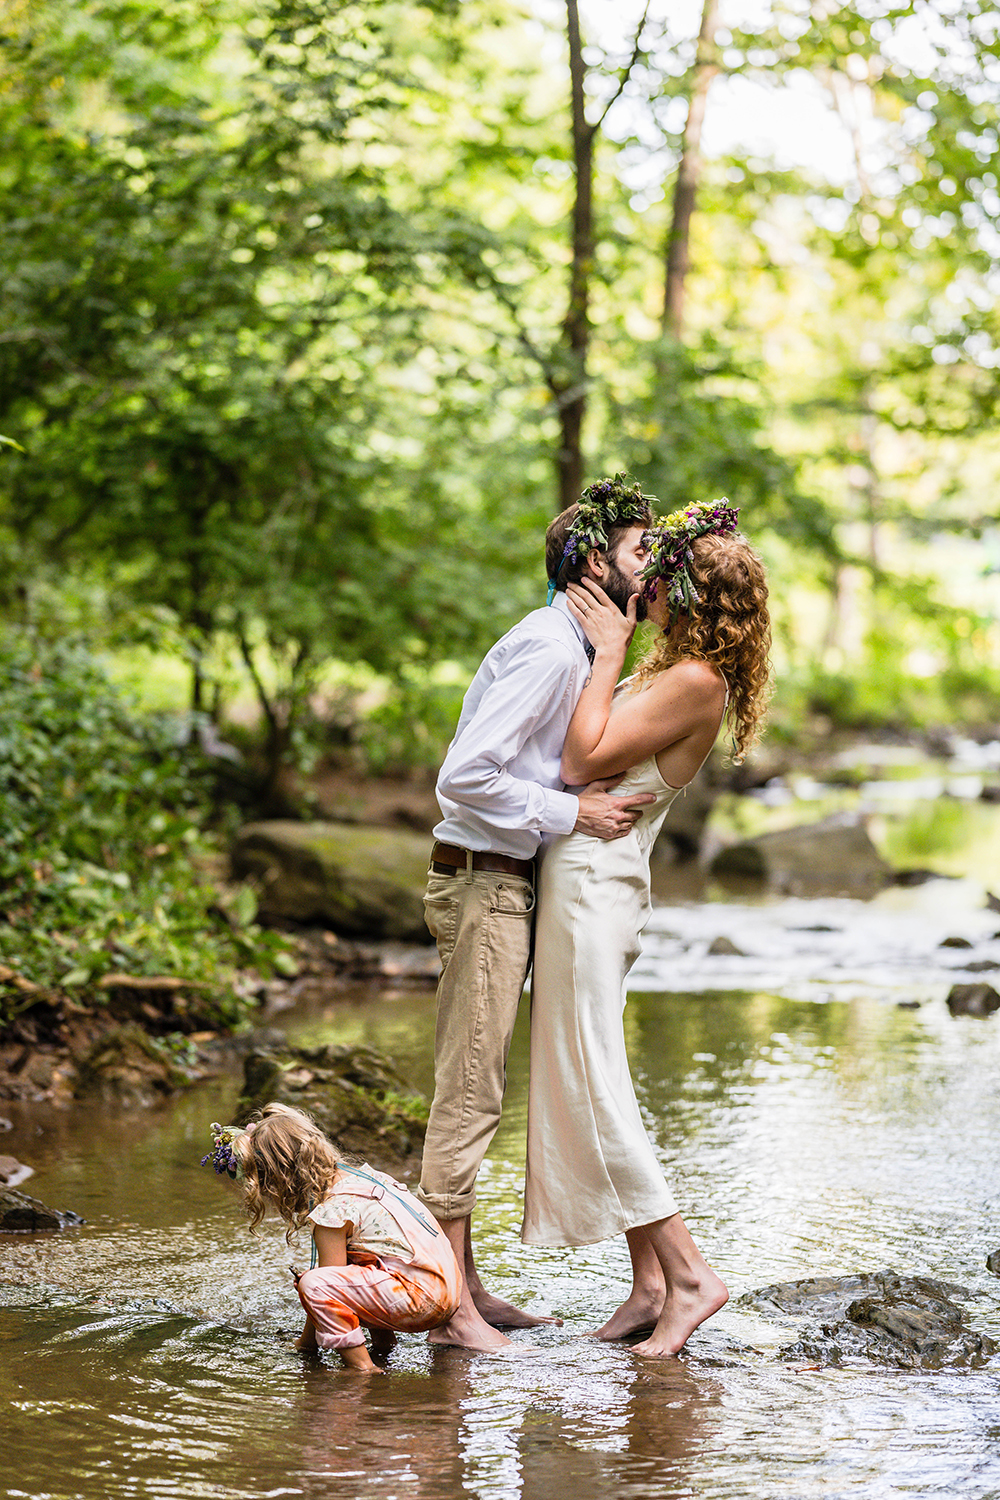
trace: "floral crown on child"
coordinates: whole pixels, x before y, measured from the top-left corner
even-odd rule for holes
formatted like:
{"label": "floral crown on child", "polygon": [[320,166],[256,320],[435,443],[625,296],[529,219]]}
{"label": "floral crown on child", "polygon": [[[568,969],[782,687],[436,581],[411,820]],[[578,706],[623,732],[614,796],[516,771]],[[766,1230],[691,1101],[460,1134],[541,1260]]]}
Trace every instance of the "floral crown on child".
{"label": "floral crown on child", "polygon": [[593,548],[604,549],[608,546],[608,533],[615,528],[645,521],[655,497],[645,495],[637,482],[628,483],[629,475],[617,472],[613,478],[604,478],[584,489],[555,574],[549,580],[549,603],[555,590],[558,575],[567,560],[583,560]]}
{"label": "floral crown on child", "polygon": [[673,621],[681,610],[689,611],[700,599],[689,572],[689,565],[693,560],[691,542],[707,534],[725,535],[736,531],[740,511],[729,504],[726,498],[716,500],[693,502],[661,519],[642,538],[650,556],[638,576],[645,581],[644,594],[649,599],[655,598],[658,584],[661,580],[668,586],[667,598]]}
{"label": "floral crown on child", "polygon": [[253,1124],[245,1128],[233,1125],[221,1125],[213,1121],[210,1126],[214,1143],[213,1150],[202,1157],[201,1166],[211,1161],[217,1175],[228,1175],[232,1180],[243,1181],[245,1175],[239,1158],[233,1149],[234,1142],[241,1136],[251,1137],[255,1128]]}

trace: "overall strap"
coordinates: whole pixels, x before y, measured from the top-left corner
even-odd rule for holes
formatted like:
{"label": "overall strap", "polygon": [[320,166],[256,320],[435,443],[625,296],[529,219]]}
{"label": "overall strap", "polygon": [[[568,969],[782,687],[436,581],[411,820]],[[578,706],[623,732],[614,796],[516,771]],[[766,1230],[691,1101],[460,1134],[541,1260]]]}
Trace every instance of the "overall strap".
{"label": "overall strap", "polygon": [[438,1226],[430,1220],[399,1192],[389,1187],[380,1179],[358,1168],[339,1162],[338,1169],[362,1178],[381,1190],[380,1194],[370,1193],[369,1196],[376,1201],[387,1194],[391,1196],[434,1237],[439,1233]]}

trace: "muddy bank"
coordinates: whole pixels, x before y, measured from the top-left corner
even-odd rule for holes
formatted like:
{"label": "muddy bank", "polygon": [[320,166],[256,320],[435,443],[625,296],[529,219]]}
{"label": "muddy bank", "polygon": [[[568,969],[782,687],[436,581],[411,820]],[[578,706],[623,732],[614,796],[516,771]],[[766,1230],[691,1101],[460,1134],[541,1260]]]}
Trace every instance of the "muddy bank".
{"label": "muddy bank", "polygon": [[256,1032],[266,1036],[273,1020],[295,1004],[342,993],[359,984],[382,988],[433,989],[440,969],[435,948],[394,942],[352,942],[326,930],[287,932],[293,945],[295,974],[263,980],[253,972],[240,975],[238,982],[250,1006],[249,1021],[238,1038],[201,1024],[197,1009],[177,1003],[184,984],[134,985],[106,989],[99,1004],[86,1005],[68,995],[52,994],[18,1015],[0,1034],[0,1100],[70,1104],[75,1098],[94,1097],[139,1105],[149,1104],[214,1074],[247,1048]]}

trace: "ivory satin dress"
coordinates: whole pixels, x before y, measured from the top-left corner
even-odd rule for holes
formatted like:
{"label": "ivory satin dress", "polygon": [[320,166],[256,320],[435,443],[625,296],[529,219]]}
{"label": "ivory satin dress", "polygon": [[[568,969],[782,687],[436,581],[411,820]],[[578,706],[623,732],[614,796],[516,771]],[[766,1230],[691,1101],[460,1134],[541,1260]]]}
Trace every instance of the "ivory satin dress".
{"label": "ivory satin dress", "polygon": [[631,769],[615,789],[615,796],[651,791],[657,799],[646,806],[628,837],[607,841],[576,833],[560,837],[545,846],[541,857],[532,987],[528,1138],[523,1242],[543,1246],[587,1245],[674,1214],[679,1210],[643,1124],[632,1081],[624,1040],[625,977],[640,953],[640,934],[651,912],[649,855],[668,809],[681,790],[666,783],[652,757]]}

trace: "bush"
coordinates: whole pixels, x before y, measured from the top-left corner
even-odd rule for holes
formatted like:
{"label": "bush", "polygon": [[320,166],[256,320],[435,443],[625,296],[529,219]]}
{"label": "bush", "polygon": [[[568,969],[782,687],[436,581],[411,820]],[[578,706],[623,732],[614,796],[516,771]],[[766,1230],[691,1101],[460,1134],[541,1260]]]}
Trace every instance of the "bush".
{"label": "bush", "polygon": [[10,632],[0,647],[0,961],[6,970],[0,990],[0,1025],[38,998],[15,980],[99,1000],[101,976],[118,971],[135,975],[168,974],[204,984],[199,1023],[234,1024],[243,1007],[232,986],[239,963],[270,965],[283,942],[255,927],[245,901],[237,904],[245,923],[222,915],[217,891],[197,874],[198,855],[205,853],[206,769],[197,754],[180,745],[166,720],[138,716],[108,680],[83,643],[46,643],[33,634]]}

